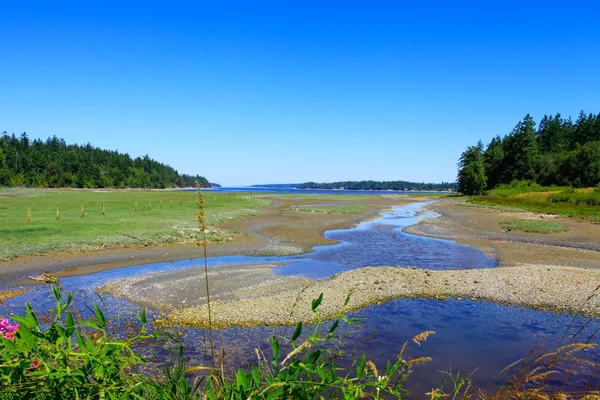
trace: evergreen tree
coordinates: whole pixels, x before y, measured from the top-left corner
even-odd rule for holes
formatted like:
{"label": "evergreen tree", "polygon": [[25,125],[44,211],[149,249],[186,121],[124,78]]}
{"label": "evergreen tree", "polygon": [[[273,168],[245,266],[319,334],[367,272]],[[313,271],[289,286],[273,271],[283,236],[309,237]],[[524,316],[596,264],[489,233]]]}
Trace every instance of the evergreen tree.
{"label": "evergreen tree", "polygon": [[485,170],[485,174],[487,178],[487,188],[493,188],[503,181],[504,175],[504,159],[505,157],[501,136],[495,136],[489,144],[483,154],[483,159]]}
{"label": "evergreen tree", "polygon": [[520,180],[535,180],[537,176],[536,166],[538,165],[539,155],[536,138],[535,123],[528,113],[523,120],[517,124],[511,133],[503,142],[504,146],[506,175],[505,181]]}
{"label": "evergreen tree", "polygon": [[132,160],[128,154],[121,154],[117,151],[102,150],[91,145],[70,145],[55,136],[44,141],[37,139],[31,141],[25,132],[18,139],[14,134],[10,136],[4,132],[0,138],[0,186],[71,187],[91,188],[96,187],[110,188],[125,187],[158,188],[192,186],[196,179],[202,187],[211,187],[206,178],[199,176],[193,177],[191,182],[187,182],[175,169],[151,159],[148,155]]}
{"label": "evergreen tree", "polygon": [[458,164],[459,170],[458,177],[459,191],[467,195],[480,195],[487,186],[487,181],[485,173],[485,167],[483,159],[483,144],[480,140],[476,146],[469,146],[467,150],[462,154]]}

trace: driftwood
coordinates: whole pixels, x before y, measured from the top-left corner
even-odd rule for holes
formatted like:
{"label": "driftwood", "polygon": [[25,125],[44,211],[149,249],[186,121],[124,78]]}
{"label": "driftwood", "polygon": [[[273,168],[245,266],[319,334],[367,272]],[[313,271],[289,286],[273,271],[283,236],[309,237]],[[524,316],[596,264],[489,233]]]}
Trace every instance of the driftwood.
{"label": "driftwood", "polygon": [[140,241],[143,245],[147,247],[148,245],[147,241],[144,240],[135,236],[125,233],[118,232],[116,233],[120,233],[120,234],[133,239],[136,240]]}
{"label": "driftwood", "polygon": [[48,272],[43,272],[41,275],[37,276],[28,276],[28,280],[29,279],[36,282],[51,284],[54,283],[58,283],[58,280],[59,281],[57,277]]}

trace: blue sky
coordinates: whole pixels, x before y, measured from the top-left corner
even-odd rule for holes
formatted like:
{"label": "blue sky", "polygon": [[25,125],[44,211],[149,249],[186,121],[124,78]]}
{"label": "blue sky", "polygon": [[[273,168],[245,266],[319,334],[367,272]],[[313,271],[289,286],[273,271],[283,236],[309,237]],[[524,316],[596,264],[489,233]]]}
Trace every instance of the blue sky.
{"label": "blue sky", "polygon": [[56,135],[70,142],[87,143],[137,156],[146,154],[185,173],[199,174],[224,185],[372,179],[376,180],[455,181],[457,159],[466,146],[508,133],[527,112],[538,121],[546,113],[558,113],[576,118],[580,110],[600,113],[600,2],[504,1],[421,1],[302,1],[91,2],[33,1],[0,3],[0,131],[27,132],[31,138]]}

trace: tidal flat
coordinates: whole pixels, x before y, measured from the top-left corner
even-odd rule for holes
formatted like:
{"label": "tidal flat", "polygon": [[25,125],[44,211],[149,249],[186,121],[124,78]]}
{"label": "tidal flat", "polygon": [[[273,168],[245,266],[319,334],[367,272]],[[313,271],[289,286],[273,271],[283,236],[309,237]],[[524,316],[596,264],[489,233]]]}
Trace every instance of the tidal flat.
{"label": "tidal flat", "polygon": [[[309,310],[295,311],[296,304],[306,304],[324,292],[323,314],[332,315],[340,310],[347,295],[351,294],[348,311],[398,298],[436,298],[442,300],[450,297],[489,301],[561,313],[571,313],[597,317],[600,313],[600,297],[597,292],[600,285],[600,272],[597,263],[599,253],[593,247],[591,238],[596,234],[597,225],[572,223],[574,231],[562,235],[559,242],[536,242],[542,235],[518,233],[508,241],[498,222],[512,215],[498,215],[499,210],[461,207],[446,199],[422,207],[461,216],[455,220],[486,226],[478,240],[490,240],[494,255],[509,242],[512,251],[511,257],[497,259],[497,268],[479,268],[485,260],[480,258],[470,267],[466,261],[453,268],[451,258],[472,250],[468,247],[455,247],[443,241],[427,241],[422,248],[407,245],[420,239],[386,231],[370,240],[377,245],[372,246],[365,240],[384,225],[386,218],[371,223],[367,232],[356,231],[355,237],[364,241],[348,239],[332,257],[320,257],[318,250],[311,263],[300,259],[286,266],[269,265],[209,267],[209,281],[223,282],[226,275],[234,277],[237,270],[243,278],[250,273],[251,279],[230,279],[224,289],[218,282],[213,305],[215,322],[219,326],[292,324],[299,319],[309,321],[312,316]],[[202,289],[205,278],[194,268],[135,277],[105,285],[101,290],[143,304],[148,304],[167,313],[161,324],[205,327],[207,311]],[[446,215],[431,217],[425,214],[417,225],[409,224],[403,230],[413,232],[434,226],[459,235],[460,229],[447,227],[452,219]],[[521,254],[533,247],[544,254],[548,247],[570,261],[564,265],[548,264],[545,255],[537,255],[535,250],[528,259]],[[311,268],[329,271],[329,279],[302,280],[301,276],[327,278],[327,274],[311,275]],[[395,258],[405,260],[406,264],[393,266],[384,262]],[[220,291],[238,294],[233,297],[219,296]],[[388,255],[379,247],[395,246]],[[195,298],[195,305],[183,299]],[[334,258],[344,258],[349,266]],[[171,293],[171,297],[166,299],[162,292]],[[466,245],[473,243],[461,236]],[[288,277],[278,276],[283,270]],[[416,252],[425,252],[424,258]],[[475,225],[471,231],[479,232]],[[572,257],[576,251],[580,258]]]}

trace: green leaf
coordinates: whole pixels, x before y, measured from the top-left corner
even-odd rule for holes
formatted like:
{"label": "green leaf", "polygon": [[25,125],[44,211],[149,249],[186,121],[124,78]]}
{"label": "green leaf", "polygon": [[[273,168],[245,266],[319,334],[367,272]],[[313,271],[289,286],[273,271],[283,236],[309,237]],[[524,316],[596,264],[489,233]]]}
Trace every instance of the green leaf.
{"label": "green leaf", "polygon": [[307,359],[307,363],[310,364],[314,364],[319,358],[321,354],[321,350],[318,349],[311,353]]}
{"label": "green leaf", "polygon": [[292,342],[296,340],[300,335],[302,332],[302,321],[301,321],[299,322],[298,322],[295,329],[291,339]]}
{"label": "green leaf", "polygon": [[329,331],[328,334],[328,336],[333,334],[338,327],[339,323],[339,320],[336,319]]}
{"label": "green leaf", "polygon": [[322,292],[318,298],[313,300],[312,303],[312,310],[314,313],[321,303],[323,299],[323,294]]}
{"label": "green leaf", "polygon": [[31,323],[31,327],[39,328],[39,324],[34,312],[33,311],[30,304],[28,302],[26,306],[27,318]]}
{"label": "green leaf", "polygon": [[362,378],[362,376],[364,376],[365,371],[366,359],[366,355],[363,355],[359,364],[357,368],[357,376],[358,378]]}
{"label": "green leaf", "polygon": [[105,318],[102,312],[99,307],[95,304],[94,305],[95,309],[95,313],[96,317],[98,320],[98,325],[102,328],[100,329],[104,329],[106,324]]}
{"label": "green leaf", "polygon": [[32,350],[34,346],[35,342],[35,341],[34,337],[29,329],[25,326],[21,326],[17,331],[17,343],[22,344],[25,346],[28,351]]}
{"label": "green leaf", "polygon": [[252,375],[254,383],[254,386],[258,387],[260,383],[260,374],[259,369],[254,366],[252,366]]}
{"label": "green leaf", "polygon": [[72,315],[70,311],[68,311],[66,315],[65,335],[68,339],[69,338],[73,335],[75,328],[74,320]]}
{"label": "green leaf", "polygon": [[349,304],[351,297],[352,293],[349,293],[346,298],[344,303],[343,307],[345,307]]}
{"label": "green leaf", "polygon": [[237,371],[236,378],[236,382],[237,386],[243,388],[243,389],[247,389],[248,383],[247,378],[244,372],[240,369]]}
{"label": "green leaf", "polygon": [[76,332],[77,343],[79,347],[80,351],[84,351],[85,347],[84,339],[83,338],[79,332]]}
{"label": "green leaf", "polygon": [[272,336],[272,340],[271,341],[273,353],[272,361],[275,363],[276,363],[279,357],[280,351],[280,346],[275,336]]}

